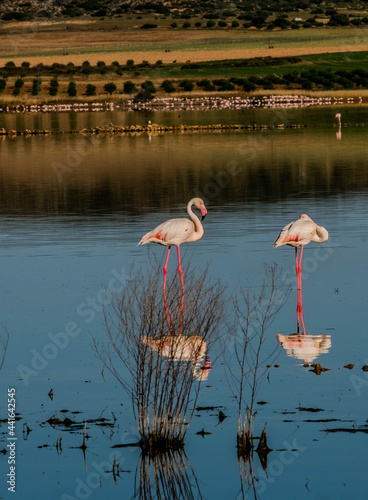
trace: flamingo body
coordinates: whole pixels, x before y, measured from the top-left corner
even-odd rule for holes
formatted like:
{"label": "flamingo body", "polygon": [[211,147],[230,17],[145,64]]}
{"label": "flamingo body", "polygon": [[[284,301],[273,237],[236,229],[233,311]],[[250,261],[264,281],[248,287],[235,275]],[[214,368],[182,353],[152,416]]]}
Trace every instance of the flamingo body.
{"label": "flamingo body", "polygon": [[305,245],[312,241],[318,243],[322,243],[328,239],[328,232],[324,227],[318,226],[307,214],[302,214],[299,219],[288,224],[283,228],[274,244],[274,248],[284,245],[296,247],[304,246]]}
{"label": "flamingo body", "polygon": [[[283,228],[274,244],[275,248],[284,245],[295,247],[296,270],[298,295],[297,316],[298,334],[299,332],[300,319],[301,319],[304,335],[305,333],[305,329],[302,311],[302,297],[301,292],[302,286],[301,279],[303,247],[311,241],[321,243],[325,242],[328,238],[328,231],[323,227],[317,225],[307,214],[302,214],[299,219],[288,224]],[[300,247],[300,255],[298,258],[298,247]]]}
{"label": "flamingo body", "polygon": [[199,198],[194,198],[188,203],[187,210],[192,219],[192,220],[182,218],[172,219],[162,223],[142,237],[138,245],[142,245],[150,243],[155,243],[166,246],[179,246],[183,243],[188,242],[193,242],[198,240],[202,237],[204,233],[202,225],[197,216],[192,212],[191,207],[193,204],[202,211],[202,221],[207,213],[203,200]]}
{"label": "flamingo body", "polygon": [[168,247],[167,254],[163,271],[164,272],[163,291],[164,295],[165,309],[170,330],[172,329],[166,297],[166,279],[168,263],[170,254],[171,246],[175,245],[177,249],[178,265],[178,270],[180,278],[182,290],[182,296],[180,310],[183,311],[184,291],[184,287],[183,272],[181,266],[180,252],[179,248],[182,243],[187,242],[193,242],[201,239],[204,233],[203,227],[198,217],[193,212],[191,208],[194,205],[201,210],[202,220],[206,217],[207,211],[202,198],[192,198],[187,205],[187,211],[192,220],[182,218],[168,220],[157,226],[156,228],[144,235],[138,244],[142,245],[150,243],[156,243]]}
{"label": "flamingo body", "polygon": [[192,241],[191,238],[195,231],[195,227],[193,222],[187,219],[181,218],[169,220],[161,224],[154,229],[143,236],[139,244],[142,245],[150,243],[155,243],[166,246],[178,246],[185,242]]}

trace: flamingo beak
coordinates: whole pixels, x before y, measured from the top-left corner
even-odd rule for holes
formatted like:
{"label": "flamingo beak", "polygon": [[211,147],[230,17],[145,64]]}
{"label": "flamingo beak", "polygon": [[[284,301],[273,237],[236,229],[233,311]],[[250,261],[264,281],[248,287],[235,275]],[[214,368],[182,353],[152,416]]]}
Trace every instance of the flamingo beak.
{"label": "flamingo beak", "polygon": [[207,210],[204,205],[201,205],[200,209],[201,207],[202,221],[203,221],[207,214]]}

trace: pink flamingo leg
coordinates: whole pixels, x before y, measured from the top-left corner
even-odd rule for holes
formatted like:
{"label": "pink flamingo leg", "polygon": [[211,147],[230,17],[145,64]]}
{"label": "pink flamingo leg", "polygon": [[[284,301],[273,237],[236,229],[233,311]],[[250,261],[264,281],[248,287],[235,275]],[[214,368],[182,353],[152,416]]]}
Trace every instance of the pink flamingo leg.
{"label": "pink flamingo leg", "polygon": [[169,313],[169,309],[167,304],[166,289],[166,279],[168,262],[171,248],[170,245],[168,248],[167,255],[165,263],[163,272],[164,272],[163,292],[164,296],[164,303],[165,311],[170,331],[172,330],[172,327],[170,318]]}
{"label": "pink flamingo leg", "polygon": [[303,334],[305,334],[305,328],[303,316],[302,297],[302,289],[301,276],[302,266],[301,266],[303,250],[304,246],[301,246],[300,255],[300,257],[298,261],[298,256],[297,247],[295,248],[296,252],[296,261],[297,283],[298,292],[297,313],[297,333],[299,333],[300,329],[300,319],[302,324]]}
{"label": "pink flamingo leg", "polygon": [[299,269],[299,285],[300,291],[302,288],[302,274],[301,276],[302,268],[302,258],[304,246],[301,246],[300,252]]}
{"label": "pink flamingo leg", "polygon": [[180,325],[179,328],[179,333],[182,334],[183,318],[184,298],[185,290],[184,286],[183,273],[181,266],[180,251],[179,246],[177,246],[178,264],[178,270],[180,277],[182,292],[180,305],[179,312],[179,321]]}
{"label": "pink flamingo leg", "polygon": [[302,297],[302,291],[300,288],[298,291],[298,295],[297,314],[297,333],[300,333],[300,322],[301,320],[303,334],[305,334],[305,326],[303,316]]}

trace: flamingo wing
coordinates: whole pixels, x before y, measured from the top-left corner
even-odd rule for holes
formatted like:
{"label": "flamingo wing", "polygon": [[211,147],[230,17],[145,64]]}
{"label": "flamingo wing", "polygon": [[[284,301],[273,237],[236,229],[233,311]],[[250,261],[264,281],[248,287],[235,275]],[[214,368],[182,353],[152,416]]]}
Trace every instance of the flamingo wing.
{"label": "flamingo wing", "polygon": [[194,223],[188,219],[181,218],[179,219],[172,219],[161,224],[154,229],[143,236],[139,243],[141,245],[151,243],[157,243],[166,246],[178,246],[189,238],[195,230]]}

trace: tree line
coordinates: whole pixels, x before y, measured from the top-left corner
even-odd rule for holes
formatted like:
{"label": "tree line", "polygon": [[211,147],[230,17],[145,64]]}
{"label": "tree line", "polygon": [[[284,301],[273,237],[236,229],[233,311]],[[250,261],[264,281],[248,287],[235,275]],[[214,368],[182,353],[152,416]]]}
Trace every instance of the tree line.
{"label": "tree line", "polygon": [[[363,69],[343,70],[337,71],[311,69],[307,71],[292,71],[283,75],[275,74],[264,76],[250,76],[246,78],[239,77],[195,80],[186,79],[178,81],[166,79],[161,82],[159,89],[163,92],[170,94],[177,92],[190,92],[201,89],[205,92],[213,92],[240,91],[251,92],[262,89],[292,89],[315,90],[361,89],[368,88],[368,71]],[[123,82],[120,91],[114,82],[105,83],[102,90],[109,95],[118,92],[132,96],[135,101],[152,100],[157,92],[157,87],[151,80],[147,80],[139,85],[130,80]],[[49,95],[56,96],[61,89],[57,78],[53,77],[49,82],[47,88]],[[33,78],[30,94],[37,97],[41,92],[42,78]],[[15,97],[19,95],[25,83],[23,78],[17,78],[14,83],[12,92]],[[64,92],[70,97],[76,97],[78,88],[76,82],[70,81]],[[89,96],[97,95],[97,87],[92,84],[87,84],[82,95]],[[4,91],[8,85],[6,79],[0,77],[0,92]]]}

